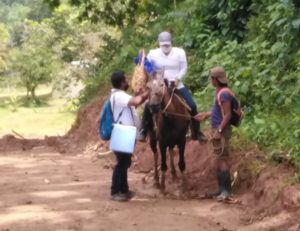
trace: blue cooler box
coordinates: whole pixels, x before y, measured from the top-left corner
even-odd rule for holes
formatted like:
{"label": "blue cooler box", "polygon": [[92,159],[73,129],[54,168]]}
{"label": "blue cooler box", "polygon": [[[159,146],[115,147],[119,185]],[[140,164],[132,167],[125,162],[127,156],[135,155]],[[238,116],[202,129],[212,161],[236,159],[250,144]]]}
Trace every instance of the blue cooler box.
{"label": "blue cooler box", "polygon": [[117,152],[121,152],[125,153],[132,154],[134,150],[136,141],[137,128],[134,126],[125,125],[121,124],[114,124],[110,141],[110,145],[109,146],[110,150]]}

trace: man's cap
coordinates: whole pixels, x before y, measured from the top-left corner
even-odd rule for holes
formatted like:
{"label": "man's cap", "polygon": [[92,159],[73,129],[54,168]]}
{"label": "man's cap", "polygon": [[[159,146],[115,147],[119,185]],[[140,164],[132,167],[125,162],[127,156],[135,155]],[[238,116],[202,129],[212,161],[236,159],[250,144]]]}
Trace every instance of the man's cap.
{"label": "man's cap", "polygon": [[226,75],[226,72],[224,68],[220,66],[216,66],[218,67],[211,68],[209,71],[209,76],[215,78],[220,82],[223,84],[227,84],[228,83],[228,79]]}
{"label": "man's cap", "polygon": [[170,33],[166,31],[162,32],[161,32],[158,37],[158,41],[160,46],[167,45],[172,45],[172,37],[171,33]]}

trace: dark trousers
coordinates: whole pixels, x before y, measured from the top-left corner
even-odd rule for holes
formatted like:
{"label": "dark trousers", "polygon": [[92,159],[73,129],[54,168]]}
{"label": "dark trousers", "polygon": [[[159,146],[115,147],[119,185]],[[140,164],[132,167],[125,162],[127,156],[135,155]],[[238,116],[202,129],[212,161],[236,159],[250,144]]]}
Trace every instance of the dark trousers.
{"label": "dark trousers", "polygon": [[189,91],[186,87],[184,87],[180,89],[177,89],[179,93],[184,99],[188,105],[191,109],[191,115],[194,116],[197,114],[197,107],[195,102],[192,97],[191,93]]}
{"label": "dark trousers", "polygon": [[[192,97],[191,93],[189,91],[186,87],[182,87],[184,88],[178,89],[179,94],[184,98],[184,99],[191,109],[191,116],[195,116],[197,113],[197,106],[195,102]],[[193,118],[192,117],[190,126],[191,128],[191,136],[194,140],[198,138],[198,134],[200,131],[200,122]]]}
{"label": "dark trousers", "polygon": [[112,195],[118,193],[128,193],[129,189],[128,185],[127,172],[128,169],[131,165],[131,156],[132,155],[119,152],[115,152],[116,160],[117,162],[113,171],[112,179],[111,194]]}

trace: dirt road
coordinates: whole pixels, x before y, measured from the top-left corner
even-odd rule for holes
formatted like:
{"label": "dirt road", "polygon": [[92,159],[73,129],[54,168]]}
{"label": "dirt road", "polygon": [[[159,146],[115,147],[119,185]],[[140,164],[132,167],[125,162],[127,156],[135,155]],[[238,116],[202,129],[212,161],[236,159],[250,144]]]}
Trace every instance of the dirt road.
{"label": "dirt road", "polygon": [[108,231],[112,230],[135,231],[158,230],[162,231],[191,230],[223,231],[228,230],[280,230],[275,228],[282,224],[289,218],[289,214],[284,212],[274,217],[266,218],[248,225],[245,219],[245,209],[243,205],[232,205],[220,203],[210,200],[169,200],[160,195],[158,191],[152,187],[151,183],[146,184],[142,183],[143,174],[139,174],[132,171],[129,173],[131,189],[137,192],[137,196],[132,201],[123,203],[109,200],[109,190],[111,178],[111,157],[101,158],[101,159],[86,155],[64,155],[47,150],[35,149],[28,152],[4,153],[0,154],[0,231],[57,231],[74,230]]}

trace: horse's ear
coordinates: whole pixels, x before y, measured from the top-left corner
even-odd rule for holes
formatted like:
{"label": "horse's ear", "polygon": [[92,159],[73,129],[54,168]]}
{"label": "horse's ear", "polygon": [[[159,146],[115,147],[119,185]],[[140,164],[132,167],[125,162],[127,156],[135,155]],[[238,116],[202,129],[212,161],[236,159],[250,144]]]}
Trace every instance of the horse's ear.
{"label": "horse's ear", "polygon": [[148,81],[146,82],[149,82],[155,79],[155,73],[148,73]]}
{"label": "horse's ear", "polygon": [[147,89],[151,89],[152,82],[147,82],[146,87]]}
{"label": "horse's ear", "polygon": [[163,80],[164,78],[164,74],[165,68],[163,68],[157,72],[156,75],[156,79],[160,79]]}

